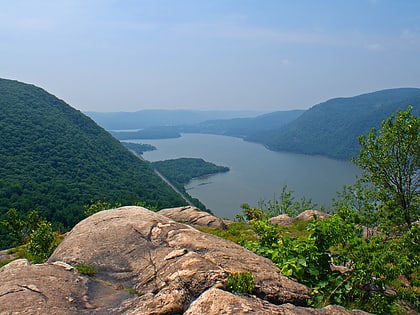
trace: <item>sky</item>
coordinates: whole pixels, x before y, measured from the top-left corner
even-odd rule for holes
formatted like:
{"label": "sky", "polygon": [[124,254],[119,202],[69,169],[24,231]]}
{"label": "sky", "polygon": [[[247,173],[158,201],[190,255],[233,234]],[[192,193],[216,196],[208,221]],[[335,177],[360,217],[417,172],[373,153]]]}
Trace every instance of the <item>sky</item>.
{"label": "sky", "polygon": [[80,111],[135,111],[145,109],[242,110],[274,111],[306,108],[335,97],[347,97],[389,88],[406,87],[420,87],[420,0],[146,0],[0,0],[0,77],[38,85]]}

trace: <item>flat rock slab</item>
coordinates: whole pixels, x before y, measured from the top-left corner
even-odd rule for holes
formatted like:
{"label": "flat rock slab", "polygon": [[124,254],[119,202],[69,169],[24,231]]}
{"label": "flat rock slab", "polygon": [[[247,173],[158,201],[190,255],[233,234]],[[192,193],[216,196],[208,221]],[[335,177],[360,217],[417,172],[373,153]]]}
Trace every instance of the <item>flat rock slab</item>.
{"label": "flat rock slab", "polygon": [[326,218],[330,218],[331,216],[331,215],[326,213],[315,210],[306,210],[299,214],[296,218],[296,220],[300,220],[307,221],[311,220],[315,218],[322,220]]}
{"label": "flat rock slab", "polygon": [[182,207],[163,209],[158,212],[160,214],[179,222],[185,223],[190,225],[207,227],[223,229],[227,229],[227,226],[223,220],[206,212],[202,211],[198,208],[191,206],[185,206],[187,207]]}
{"label": "flat rock slab", "polygon": [[268,314],[275,315],[356,315],[369,314],[362,311],[350,311],[340,306],[329,306],[319,309],[301,307],[288,303],[280,305],[275,305],[266,301],[259,299],[254,296],[235,294],[214,288],[212,288],[205,292],[197,299],[192,303],[184,315],[211,314],[236,315],[236,314],[247,315],[264,315]]}
{"label": "flat rock slab", "polygon": [[[24,260],[15,261],[0,269],[0,314],[26,313],[31,314],[188,314],[246,314],[250,307],[255,311],[251,314],[277,314],[271,310],[294,308],[313,312],[313,309],[304,307],[309,296],[307,287],[281,275],[278,268],[269,260],[259,256],[229,241],[207,234],[141,207],[123,207],[97,213],[77,224],[57,248],[46,264],[30,265]],[[230,272],[252,272],[256,284],[253,296],[236,295],[223,291]],[[82,262],[95,268],[97,274],[92,277],[81,275],[72,266]],[[223,308],[228,304],[235,312]],[[308,314],[337,314],[325,312]],[[282,311],[279,314],[296,314]]]}

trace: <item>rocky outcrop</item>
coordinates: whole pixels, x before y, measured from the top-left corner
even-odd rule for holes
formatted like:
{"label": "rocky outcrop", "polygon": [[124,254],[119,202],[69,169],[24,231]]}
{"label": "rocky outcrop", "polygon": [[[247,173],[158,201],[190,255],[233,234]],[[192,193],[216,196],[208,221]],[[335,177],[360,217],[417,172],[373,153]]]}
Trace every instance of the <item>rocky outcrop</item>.
{"label": "rocky outcrop", "polygon": [[331,216],[331,215],[326,213],[315,210],[306,210],[299,214],[296,218],[296,220],[300,220],[307,221],[314,219],[315,217],[320,220],[322,220],[326,218],[330,218]]}
{"label": "rocky outcrop", "polygon": [[205,292],[196,300],[192,303],[184,315],[211,314],[218,314],[231,315],[235,314],[264,315],[268,314],[273,315],[342,315],[369,314],[362,311],[351,311],[339,306],[330,306],[320,309],[316,309],[296,306],[292,304],[288,303],[280,305],[276,305],[269,303],[254,296],[233,294],[216,288],[211,288]]}
{"label": "rocky outcrop", "polygon": [[213,228],[226,229],[227,227],[223,220],[199,209],[195,207],[191,206],[186,206],[184,207],[161,209],[158,213],[165,216],[178,222],[184,223],[195,226],[209,227]]}
{"label": "rocky outcrop", "polygon": [[[319,310],[304,307],[309,296],[306,287],[280,274],[278,268],[271,262],[233,243],[197,230],[141,207],[124,207],[97,213],[77,224],[55,251],[46,264],[30,265],[24,260],[19,260],[0,268],[0,313],[59,314],[218,314],[246,314],[253,308],[252,314],[292,314],[296,310],[302,312],[297,314],[337,314],[328,312],[327,308]],[[247,271],[253,274],[256,286],[252,296],[233,294],[223,291],[229,272]],[[93,277],[81,275],[72,267],[82,263],[95,268],[97,274]]]}
{"label": "rocky outcrop", "polygon": [[286,214],[282,214],[278,216],[270,218],[269,221],[270,223],[275,224],[286,226],[291,225],[297,220],[307,221],[311,220],[315,218],[322,220],[326,218],[330,218],[332,216],[329,214],[325,213],[315,210],[308,210],[301,212],[299,215],[294,218]]}
{"label": "rocky outcrop", "polygon": [[291,225],[294,223],[295,219],[286,214],[281,214],[281,215],[270,218],[268,221],[273,224],[283,225],[284,226]]}
{"label": "rocky outcrop", "polygon": [[25,259],[20,259],[12,262],[0,269],[0,277],[1,281],[0,292],[0,314],[79,314],[82,312],[86,312],[91,308],[87,301],[88,293],[88,278],[81,276],[74,272],[70,272],[61,267],[49,264],[43,265],[30,265]]}

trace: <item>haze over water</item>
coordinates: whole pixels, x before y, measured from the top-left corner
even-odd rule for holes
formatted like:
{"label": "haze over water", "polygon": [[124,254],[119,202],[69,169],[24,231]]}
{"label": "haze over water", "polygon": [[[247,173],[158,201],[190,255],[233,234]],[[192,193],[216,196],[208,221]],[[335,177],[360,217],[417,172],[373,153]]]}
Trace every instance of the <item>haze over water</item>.
{"label": "haze over water", "polygon": [[143,157],[149,161],[156,161],[183,157],[202,158],[206,161],[229,167],[229,172],[192,180],[186,187],[189,194],[203,202],[216,215],[220,217],[233,218],[241,212],[240,205],[244,202],[256,207],[261,200],[274,200],[282,190],[283,185],[287,185],[288,189],[293,190],[297,200],[303,196],[310,198],[319,205],[330,207],[332,198],[336,196],[336,192],[341,190],[344,184],[353,184],[360,171],[350,162],[334,160],[329,158],[271,151],[259,144],[247,142],[237,138],[224,136],[201,134],[183,134],[181,138],[157,140],[129,140],[133,142],[146,143],[154,145],[158,150],[143,153]]}

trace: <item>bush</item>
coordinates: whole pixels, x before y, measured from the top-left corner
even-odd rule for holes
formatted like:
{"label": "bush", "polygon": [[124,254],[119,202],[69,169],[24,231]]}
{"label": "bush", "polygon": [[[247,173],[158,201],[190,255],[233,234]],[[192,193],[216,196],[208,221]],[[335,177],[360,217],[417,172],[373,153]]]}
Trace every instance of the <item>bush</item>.
{"label": "bush", "polygon": [[45,262],[52,253],[57,245],[56,238],[56,234],[53,230],[51,224],[48,222],[42,222],[39,226],[30,236],[30,240],[28,244],[27,249],[28,258],[35,263],[41,263]]}
{"label": "bush", "polygon": [[94,276],[96,273],[96,271],[94,267],[90,265],[83,263],[78,263],[75,267],[78,272],[82,274],[90,276]]}
{"label": "bush", "polygon": [[233,273],[229,275],[227,285],[227,290],[231,292],[248,294],[252,294],[253,291],[255,286],[253,274],[249,272],[239,272],[237,273]]}

